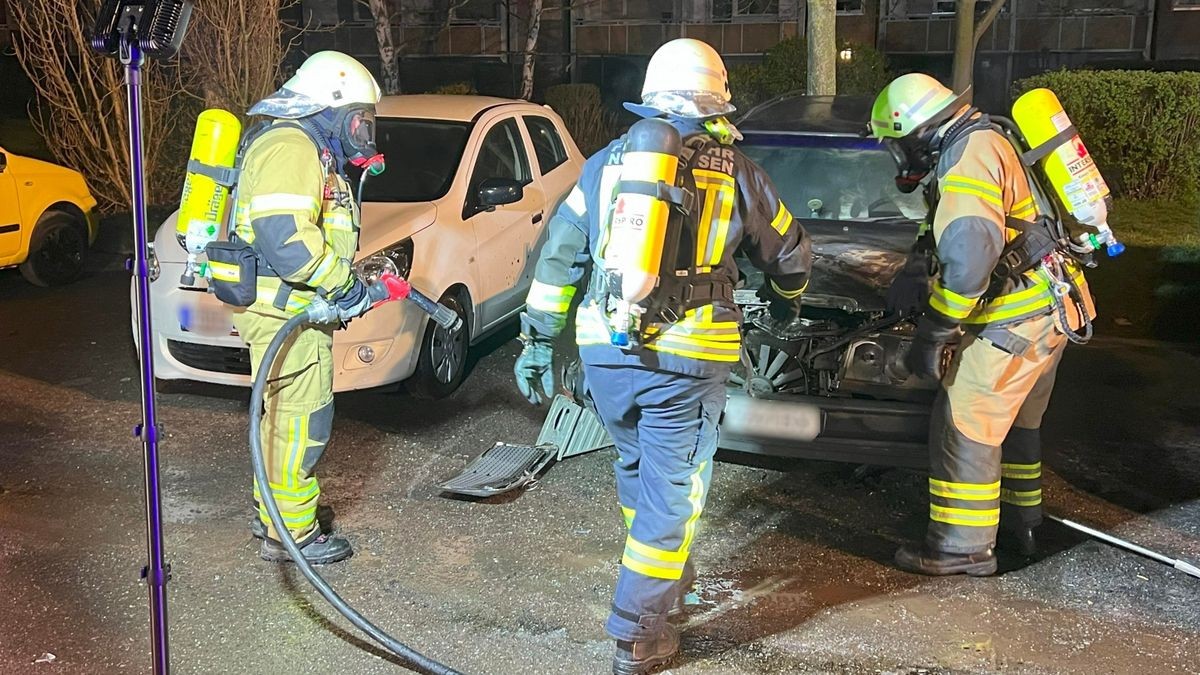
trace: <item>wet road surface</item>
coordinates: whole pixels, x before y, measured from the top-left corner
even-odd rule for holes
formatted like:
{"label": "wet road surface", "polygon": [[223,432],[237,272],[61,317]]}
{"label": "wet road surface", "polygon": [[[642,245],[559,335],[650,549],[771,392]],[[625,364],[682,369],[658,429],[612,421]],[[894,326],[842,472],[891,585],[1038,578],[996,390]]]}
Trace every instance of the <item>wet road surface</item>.
{"label": "wet road surface", "polygon": [[[1002,556],[1002,574],[990,579],[926,579],[898,572],[889,565],[894,548],[924,531],[924,476],[893,469],[856,477],[853,466],[819,462],[781,461],[722,454],[696,550],[700,591],[684,625],[683,653],[671,673],[1199,672],[1200,580],[1048,524],[1042,528],[1043,552],[1034,561]],[[420,402],[402,393],[359,392],[338,396],[334,438],[320,468],[324,497],[357,549],[353,560],[323,572],[350,602],[403,641],[468,673],[607,673],[612,648],[601,627],[612,593],[623,537],[610,468],[612,452],[594,453],[560,463],[524,493],[481,502],[442,498],[433,486],[496,440],[532,441],[545,411],[527,406],[510,381],[517,345],[503,336],[486,344],[466,385],[447,402]],[[144,560],[140,446],[129,432],[138,419],[138,373],[129,335],[128,278],[121,272],[98,272],[64,290],[33,289],[12,270],[0,272],[0,589],[0,673],[146,673],[149,663],[146,594],[137,577]],[[186,384],[160,396],[172,652],[177,673],[397,673],[384,654],[370,647],[291,570],[260,561],[246,528],[250,507],[245,390]],[[1046,424],[1048,508],[1192,561],[1200,560],[1200,351],[1194,347],[1099,339],[1093,346],[1069,349]]]}

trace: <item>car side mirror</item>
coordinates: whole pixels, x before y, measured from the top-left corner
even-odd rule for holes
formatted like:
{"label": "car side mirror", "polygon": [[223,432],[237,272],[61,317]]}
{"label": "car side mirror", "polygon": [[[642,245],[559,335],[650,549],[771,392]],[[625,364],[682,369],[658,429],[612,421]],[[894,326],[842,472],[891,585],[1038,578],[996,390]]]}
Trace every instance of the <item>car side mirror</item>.
{"label": "car side mirror", "polygon": [[516,180],[505,178],[488,178],[481,183],[478,189],[477,196],[478,202],[483,210],[492,211],[498,206],[519,202],[523,197],[523,184]]}

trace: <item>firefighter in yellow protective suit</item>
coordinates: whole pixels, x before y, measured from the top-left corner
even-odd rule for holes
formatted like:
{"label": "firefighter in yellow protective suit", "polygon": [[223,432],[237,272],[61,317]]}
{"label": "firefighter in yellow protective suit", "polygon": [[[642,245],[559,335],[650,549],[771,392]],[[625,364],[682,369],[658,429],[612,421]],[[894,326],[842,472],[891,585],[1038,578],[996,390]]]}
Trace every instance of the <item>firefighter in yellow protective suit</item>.
{"label": "firefighter in yellow protective suit", "polygon": [[[235,315],[234,324],[250,350],[254,374],[262,367],[263,352],[283,323],[319,297],[334,305],[344,322],[367,311],[373,302],[364,283],[351,270],[357,246],[359,216],[346,166],[361,166],[374,155],[374,111],[381,94],[375,80],[363,65],[343,53],[327,51],[311,55],[279,91],[251,107],[250,114],[270,118],[269,125],[250,141],[241,164],[233,237],[252,246],[258,258],[257,301]],[[337,562],[353,554],[346,538],[320,530],[316,516],[320,487],[313,471],[330,438],[334,411],[332,347],[334,325],[309,325],[284,346],[267,383],[262,438],[267,470],[281,514],[306,559],[319,564]],[[261,540],[260,556],[268,561],[285,562],[292,560],[278,539],[264,506],[251,528]],[[262,504],[256,484],[255,500]]]}
{"label": "firefighter in yellow protective suit", "polygon": [[[911,373],[942,380],[931,423],[930,520],[924,543],[900,548],[895,560],[902,569],[918,573],[988,575],[996,570],[994,547],[999,529],[1027,554],[1033,552],[1033,529],[1041,522],[1041,453],[1039,430],[1068,333],[1095,316],[1081,269],[1067,259],[1054,276],[1039,266],[1019,274],[1004,275],[1001,259],[1011,262],[1017,236],[1036,226],[1040,215],[1025,169],[1012,144],[990,120],[932,77],[914,72],[896,79],[879,94],[872,111],[871,132],[888,145],[899,166],[898,185],[913,187],[932,171],[927,190],[939,274],[934,281],[906,364]],[[1068,307],[1053,292],[1069,282],[1083,300]],[[943,373],[944,348],[960,336],[953,359]]]}

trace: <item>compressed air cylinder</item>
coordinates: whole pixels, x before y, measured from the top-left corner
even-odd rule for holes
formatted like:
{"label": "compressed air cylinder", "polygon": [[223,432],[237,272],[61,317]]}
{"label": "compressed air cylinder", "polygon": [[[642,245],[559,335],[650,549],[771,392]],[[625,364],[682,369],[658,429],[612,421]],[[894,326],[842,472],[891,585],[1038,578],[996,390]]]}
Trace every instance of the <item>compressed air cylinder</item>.
{"label": "compressed air cylinder", "polygon": [[644,119],[633,125],[628,132],[622,157],[621,186],[615,201],[608,240],[604,252],[605,264],[610,280],[619,281],[620,288],[610,288],[610,293],[628,303],[637,303],[647,298],[658,283],[671,207],[669,203],[658,198],[656,188],[660,182],[674,187],[682,143],[679,132],[668,122],[658,119]]}
{"label": "compressed air cylinder", "polygon": [[[218,237],[225,219],[231,189],[219,184],[213,177],[189,170],[186,174],[177,223],[177,238],[191,257],[202,253],[206,245]],[[234,166],[241,133],[241,124],[236,116],[222,109],[208,109],[198,116],[189,159],[211,168],[230,168]]]}
{"label": "compressed air cylinder", "polygon": [[[1078,133],[1056,140],[1056,147],[1037,162],[1037,166],[1052,187],[1060,205],[1080,223],[1095,228],[1107,228],[1108,199],[1110,191]],[[1024,94],[1014,103],[1012,115],[1031,150],[1036,150],[1070,128],[1072,124],[1056,95],[1048,89],[1040,88]]]}

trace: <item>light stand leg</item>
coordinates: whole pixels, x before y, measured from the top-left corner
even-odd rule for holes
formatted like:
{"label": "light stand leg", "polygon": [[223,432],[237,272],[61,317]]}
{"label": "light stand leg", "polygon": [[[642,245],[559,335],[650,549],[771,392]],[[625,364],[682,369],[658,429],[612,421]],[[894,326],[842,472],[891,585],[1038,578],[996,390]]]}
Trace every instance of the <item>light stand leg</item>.
{"label": "light stand leg", "polygon": [[129,149],[130,156],[135,254],[133,272],[136,294],[136,318],[138,327],[142,406],[142,420],[135,433],[140,437],[143,447],[146,517],[147,564],[142,573],[149,591],[153,667],[155,675],[166,675],[169,671],[168,634],[166,588],[170,575],[169,567],[164,562],[157,426],[155,407],[156,400],[147,254],[146,197],[142,140],[142,112],[140,92],[142,56],[136,44],[126,40],[121,51],[121,61],[125,66],[128,103]]}

